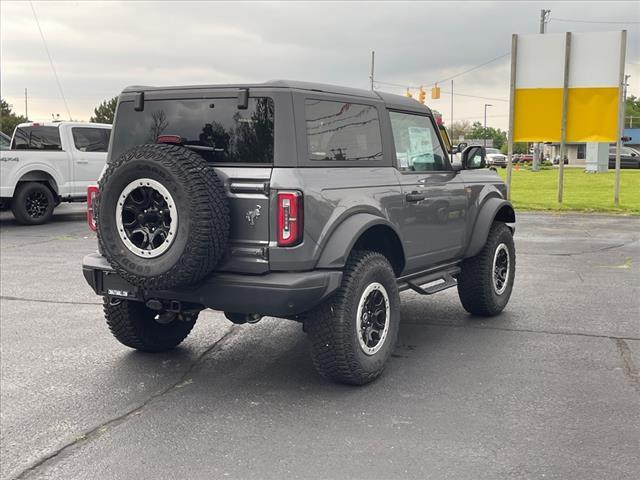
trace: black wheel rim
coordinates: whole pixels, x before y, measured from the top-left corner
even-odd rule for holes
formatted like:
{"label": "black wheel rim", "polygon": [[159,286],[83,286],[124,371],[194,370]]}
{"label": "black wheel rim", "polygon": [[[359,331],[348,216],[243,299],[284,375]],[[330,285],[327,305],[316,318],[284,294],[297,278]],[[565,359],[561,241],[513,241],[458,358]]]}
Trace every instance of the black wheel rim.
{"label": "black wheel rim", "polygon": [[493,284],[495,292],[500,296],[506,289],[509,278],[510,258],[508,249],[505,244],[500,244],[495,251],[493,265]]}
{"label": "black wheel rim", "polygon": [[152,251],[163,245],[168,239],[172,221],[168,204],[164,197],[152,187],[142,186],[129,192],[123,202],[122,211],[122,223],[125,234],[131,243],[138,249],[146,251]]}
{"label": "black wheel rim", "polygon": [[371,355],[375,354],[382,346],[385,340],[389,327],[389,321],[390,307],[388,297],[386,291],[382,285],[378,283],[373,283],[366,288],[360,300],[358,309],[357,328],[358,340],[361,348],[366,354]]}
{"label": "black wheel rim", "polygon": [[26,196],[25,203],[25,209],[27,214],[31,218],[35,219],[42,218],[46,214],[49,207],[49,201],[45,193],[41,191],[32,191]]}

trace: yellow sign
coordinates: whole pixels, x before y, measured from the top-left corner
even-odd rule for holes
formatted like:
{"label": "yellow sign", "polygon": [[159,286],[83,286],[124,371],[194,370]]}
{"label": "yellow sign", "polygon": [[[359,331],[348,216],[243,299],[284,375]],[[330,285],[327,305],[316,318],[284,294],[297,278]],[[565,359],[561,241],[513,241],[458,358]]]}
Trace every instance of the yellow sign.
{"label": "yellow sign", "polygon": [[[572,33],[569,63],[569,77],[567,99],[567,142],[616,142],[618,127],[619,85],[621,32],[597,32],[593,33]],[[560,142],[561,136],[562,102],[564,77],[565,45],[566,34],[519,35],[517,40],[516,81],[514,97],[514,142],[535,142],[539,141]]]}

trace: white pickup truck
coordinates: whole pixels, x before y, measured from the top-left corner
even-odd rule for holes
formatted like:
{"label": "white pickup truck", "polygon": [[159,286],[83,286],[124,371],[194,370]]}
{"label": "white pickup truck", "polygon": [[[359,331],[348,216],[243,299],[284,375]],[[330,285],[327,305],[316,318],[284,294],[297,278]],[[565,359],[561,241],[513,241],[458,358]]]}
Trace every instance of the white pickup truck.
{"label": "white pickup truck", "polygon": [[3,210],[11,208],[14,216],[19,223],[30,225],[42,224],[50,219],[56,206],[62,201],[86,201],[87,186],[96,182],[105,164],[112,125],[105,124],[74,122],[47,122],[45,123],[23,123],[16,127],[11,142],[11,149],[0,151],[0,206]]}

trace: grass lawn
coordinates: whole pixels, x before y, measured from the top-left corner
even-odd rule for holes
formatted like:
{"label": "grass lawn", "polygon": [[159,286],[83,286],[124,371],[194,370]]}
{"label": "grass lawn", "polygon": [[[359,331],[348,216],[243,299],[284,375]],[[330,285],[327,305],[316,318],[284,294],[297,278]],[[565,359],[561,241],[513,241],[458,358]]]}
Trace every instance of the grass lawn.
{"label": "grass lawn", "polygon": [[[620,186],[620,203],[618,207],[614,207],[613,196],[614,172],[586,174],[583,168],[564,168],[564,200],[562,204],[557,203],[557,190],[558,168],[536,172],[521,169],[517,172],[514,167],[512,179],[512,201],[516,209],[525,210],[571,211],[592,212],[604,212],[640,215],[640,170],[621,169]],[[501,176],[506,178],[506,169],[498,169]]]}

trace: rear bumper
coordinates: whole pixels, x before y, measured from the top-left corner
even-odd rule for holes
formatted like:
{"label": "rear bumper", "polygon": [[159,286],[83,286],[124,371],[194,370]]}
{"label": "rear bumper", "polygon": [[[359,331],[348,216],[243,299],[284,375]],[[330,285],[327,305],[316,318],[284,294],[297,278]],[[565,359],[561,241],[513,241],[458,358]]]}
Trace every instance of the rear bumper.
{"label": "rear bumper", "polygon": [[98,254],[89,254],[83,260],[83,275],[96,294],[141,301],[146,301],[150,299],[174,300],[198,304],[206,308],[237,313],[254,313],[270,316],[287,317],[305,312],[315,307],[339,287],[342,279],[342,272],[334,270],[317,270],[305,272],[276,272],[260,275],[250,275],[227,273],[215,273],[195,285],[168,290],[152,291],[133,286],[120,277],[111,267],[105,258]]}

